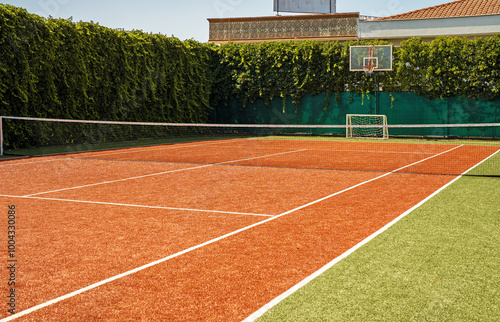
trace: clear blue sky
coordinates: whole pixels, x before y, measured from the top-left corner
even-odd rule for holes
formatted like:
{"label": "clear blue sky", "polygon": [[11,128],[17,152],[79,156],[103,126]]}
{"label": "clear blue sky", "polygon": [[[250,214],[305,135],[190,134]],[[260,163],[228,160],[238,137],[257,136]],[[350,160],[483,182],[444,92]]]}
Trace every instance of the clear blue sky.
{"label": "clear blue sky", "polygon": [[[1,2],[26,9],[30,12],[44,17],[65,18],[73,17],[73,21],[92,21],[111,28],[135,29],[177,37],[183,40],[192,38],[201,42],[208,41],[209,26],[207,18],[246,17],[272,16],[277,14],[273,11],[273,0],[13,0]],[[445,3],[452,0],[337,0],[337,12],[359,12],[363,15],[382,16],[387,16]]]}

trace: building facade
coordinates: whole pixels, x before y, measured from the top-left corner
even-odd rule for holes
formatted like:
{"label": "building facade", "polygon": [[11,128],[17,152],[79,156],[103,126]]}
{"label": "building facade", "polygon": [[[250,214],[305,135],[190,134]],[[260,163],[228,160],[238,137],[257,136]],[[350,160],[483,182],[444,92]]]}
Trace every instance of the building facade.
{"label": "building facade", "polygon": [[358,38],[359,13],[341,13],[339,14],[325,14],[305,15],[283,16],[248,18],[234,18],[208,19],[210,24],[209,38],[209,42],[219,43],[236,42],[251,42],[255,43],[269,41],[308,40],[335,41],[354,40]]}
{"label": "building facade", "polygon": [[414,37],[420,37],[425,40],[429,41],[441,35],[468,37],[487,37],[500,33],[500,0],[459,0],[439,5],[389,17],[377,18],[362,16],[358,13],[343,13],[265,17],[208,19],[210,27],[209,34],[209,42],[219,43],[236,42],[257,43],[267,41],[309,40],[330,41],[366,40],[377,39],[386,40],[397,45],[402,41]]}

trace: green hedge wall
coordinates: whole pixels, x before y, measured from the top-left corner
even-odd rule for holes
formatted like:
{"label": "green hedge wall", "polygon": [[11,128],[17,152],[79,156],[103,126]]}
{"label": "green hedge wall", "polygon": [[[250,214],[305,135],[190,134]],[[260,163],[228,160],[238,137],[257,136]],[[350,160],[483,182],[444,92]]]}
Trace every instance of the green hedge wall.
{"label": "green hedge wall", "polygon": [[479,38],[472,40],[466,38],[446,37],[440,37],[429,43],[425,43],[419,38],[410,39],[402,43],[398,56],[395,81],[401,83],[401,90],[411,91],[431,99],[458,96],[466,98],[492,100],[500,96],[500,35],[488,38]]}
{"label": "green hedge wall", "polygon": [[248,102],[254,102],[258,99],[264,99],[267,103],[276,98],[292,97],[294,103],[298,104],[305,95],[310,94],[350,92],[367,92],[374,89],[373,80],[367,78],[361,73],[353,73],[349,71],[349,47],[352,43],[302,41],[297,42],[269,42],[258,44],[242,44],[230,43],[216,48],[218,65],[214,71],[216,76],[212,97],[215,104],[236,98],[242,101],[244,105]]}
{"label": "green hedge wall", "polygon": [[[291,97],[297,105],[305,95],[328,94],[344,92],[359,93],[373,92],[375,88],[374,77],[366,77],[362,72],[349,72],[349,47],[353,45],[385,44],[381,41],[329,42],[300,41],[302,42],[271,42],[259,44],[227,44],[216,48],[217,64],[214,68],[216,75],[212,96],[215,105],[237,98],[244,104],[262,99],[268,102],[278,97]],[[490,100],[499,97],[500,83],[500,35],[488,38],[480,38],[472,40],[466,38],[440,37],[429,43],[425,43],[419,38],[409,39],[394,49],[394,70],[390,72],[378,72],[378,81],[383,91],[390,92],[413,92],[431,99],[459,96],[465,98]]]}
{"label": "green hedge wall", "polygon": [[128,32],[106,28],[93,23],[75,23],[65,20],[45,19],[9,5],[0,5],[0,115],[84,119],[174,122],[205,122],[208,118],[209,97],[211,86],[209,69],[211,56],[209,47],[193,41],[182,42],[177,39],[138,31]]}

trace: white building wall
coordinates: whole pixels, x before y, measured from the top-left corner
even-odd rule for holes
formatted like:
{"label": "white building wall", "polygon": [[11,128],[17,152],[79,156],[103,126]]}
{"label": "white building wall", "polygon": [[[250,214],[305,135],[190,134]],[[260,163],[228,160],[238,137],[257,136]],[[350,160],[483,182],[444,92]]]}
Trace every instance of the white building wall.
{"label": "white building wall", "polygon": [[402,39],[414,37],[429,38],[433,38],[441,35],[456,36],[465,36],[469,37],[494,35],[500,32],[500,15],[488,15],[484,16],[424,19],[366,21],[360,21],[358,31],[358,37],[362,39]]}

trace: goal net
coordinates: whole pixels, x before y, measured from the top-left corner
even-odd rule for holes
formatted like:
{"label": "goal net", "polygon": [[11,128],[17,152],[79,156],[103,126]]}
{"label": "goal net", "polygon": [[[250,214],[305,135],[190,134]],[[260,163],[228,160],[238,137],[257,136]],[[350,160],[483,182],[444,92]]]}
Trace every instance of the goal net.
{"label": "goal net", "polygon": [[367,138],[388,139],[389,137],[387,123],[387,117],[384,115],[370,115],[348,114],[346,117],[346,138]]}

